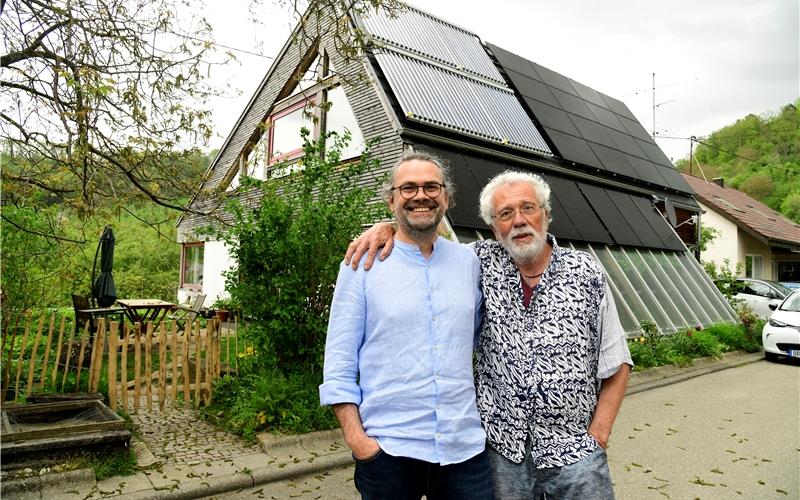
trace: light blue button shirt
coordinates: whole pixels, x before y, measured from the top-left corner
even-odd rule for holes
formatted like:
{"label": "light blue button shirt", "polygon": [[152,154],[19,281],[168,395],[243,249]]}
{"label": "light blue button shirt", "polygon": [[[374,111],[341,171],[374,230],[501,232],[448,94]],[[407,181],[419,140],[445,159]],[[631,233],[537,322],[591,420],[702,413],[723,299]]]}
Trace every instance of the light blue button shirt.
{"label": "light blue button shirt", "polygon": [[366,433],[378,441],[382,449],[390,455],[408,457],[444,465],[462,462],[484,451],[485,435],[477,412],[472,367],[472,352],[480,321],[482,295],[479,288],[480,263],[471,249],[438,237],[430,259],[425,259],[417,246],[396,241],[392,255],[366,272],[360,267],[355,271],[343,264],[340,269],[331,309],[326,346],[323,383],[320,387],[321,404],[353,403],[357,405]]}

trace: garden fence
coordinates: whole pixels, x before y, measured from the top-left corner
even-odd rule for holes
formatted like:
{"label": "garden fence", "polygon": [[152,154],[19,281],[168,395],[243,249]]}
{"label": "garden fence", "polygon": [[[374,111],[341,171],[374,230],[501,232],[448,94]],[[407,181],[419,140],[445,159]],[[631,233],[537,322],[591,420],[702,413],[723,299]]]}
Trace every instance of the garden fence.
{"label": "garden fence", "polygon": [[222,373],[236,373],[240,349],[237,324],[231,330],[215,319],[209,320],[203,329],[199,320],[186,323],[183,330],[178,329],[176,323],[163,321],[156,326],[152,322],[142,325],[99,320],[96,332],[90,333],[88,323],[82,331],[76,331],[72,318],[53,314],[36,317],[26,316],[2,323],[2,396],[0,400],[17,402],[36,393],[101,392],[107,394],[109,407],[127,412],[139,412],[143,406],[150,412],[155,402],[160,411],[168,404],[207,405],[211,403],[213,382]]}

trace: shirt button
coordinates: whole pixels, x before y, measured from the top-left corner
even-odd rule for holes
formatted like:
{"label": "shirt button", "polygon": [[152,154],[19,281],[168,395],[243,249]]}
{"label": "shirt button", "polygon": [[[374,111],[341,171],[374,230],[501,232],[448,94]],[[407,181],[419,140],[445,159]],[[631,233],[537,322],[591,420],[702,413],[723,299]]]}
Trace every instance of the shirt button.
{"label": "shirt button", "polygon": [[442,438],[442,434],[440,433],[436,433],[435,437],[438,439],[441,439]]}

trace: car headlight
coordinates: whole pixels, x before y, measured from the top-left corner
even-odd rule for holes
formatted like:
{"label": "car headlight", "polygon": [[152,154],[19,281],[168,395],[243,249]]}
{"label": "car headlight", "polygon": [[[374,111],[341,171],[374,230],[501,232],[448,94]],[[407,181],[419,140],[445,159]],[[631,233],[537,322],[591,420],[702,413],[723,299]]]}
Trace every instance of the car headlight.
{"label": "car headlight", "polygon": [[786,323],[777,320],[773,318],[769,318],[769,325],[775,327],[787,327],[790,326]]}

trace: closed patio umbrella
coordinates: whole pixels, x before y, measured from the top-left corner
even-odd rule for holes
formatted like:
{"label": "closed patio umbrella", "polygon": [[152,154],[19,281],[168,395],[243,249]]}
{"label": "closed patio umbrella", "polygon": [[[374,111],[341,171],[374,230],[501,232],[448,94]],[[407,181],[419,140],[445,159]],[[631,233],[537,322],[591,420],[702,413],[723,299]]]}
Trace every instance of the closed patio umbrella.
{"label": "closed patio umbrella", "polygon": [[[93,267],[92,278],[92,295],[99,307],[110,307],[116,300],[116,288],[112,273],[115,239],[111,226],[107,225],[104,230],[100,239],[96,253]],[[95,273],[98,254],[100,254],[100,272],[95,280]]]}

